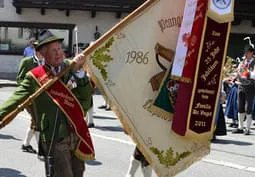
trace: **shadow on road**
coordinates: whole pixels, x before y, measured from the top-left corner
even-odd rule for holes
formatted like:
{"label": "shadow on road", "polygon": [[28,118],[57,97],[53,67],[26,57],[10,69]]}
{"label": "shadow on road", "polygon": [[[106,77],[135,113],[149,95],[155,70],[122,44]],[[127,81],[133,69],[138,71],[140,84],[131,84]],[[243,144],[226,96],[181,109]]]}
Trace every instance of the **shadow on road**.
{"label": "shadow on road", "polygon": [[227,132],[233,133],[232,132],[233,129],[227,129]]}
{"label": "shadow on road", "polygon": [[[21,141],[21,139],[18,139],[11,135],[8,135],[0,134],[0,139],[11,139]],[[1,175],[0,177],[2,177]],[[0,174],[1,174],[1,173],[0,172]]]}
{"label": "shadow on road", "polygon": [[231,140],[217,139],[213,141],[212,142],[212,143],[217,144],[232,144],[236,145],[243,146],[253,145],[253,143],[241,141]]}
{"label": "shadow on road", "polygon": [[123,132],[123,128],[118,126],[95,126],[95,128],[103,131],[108,131],[119,132]]}
{"label": "shadow on road", "polygon": [[[9,87],[17,87],[17,83],[1,83],[0,81],[0,88]],[[1,177],[1,176],[0,175],[0,177]]]}
{"label": "shadow on road", "polygon": [[26,177],[26,176],[21,174],[21,172],[13,169],[7,168],[0,168],[0,177]]}
{"label": "shadow on road", "polygon": [[102,165],[102,163],[98,161],[94,160],[88,160],[90,161],[86,161],[86,163],[87,165],[96,166]]}
{"label": "shadow on road", "polygon": [[103,119],[116,120],[116,117],[112,117],[100,116],[93,116],[93,118],[98,119]]}

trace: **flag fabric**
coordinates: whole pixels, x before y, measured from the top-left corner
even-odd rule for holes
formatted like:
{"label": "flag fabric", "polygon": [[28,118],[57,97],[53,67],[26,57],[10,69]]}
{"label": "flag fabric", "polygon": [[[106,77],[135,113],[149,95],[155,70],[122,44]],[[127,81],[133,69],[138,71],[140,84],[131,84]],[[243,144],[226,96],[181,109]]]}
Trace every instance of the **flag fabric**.
{"label": "flag fabric", "polygon": [[[228,21],[222,20],[223,23],[218,22],[220,17],[225,18],[225,14],[221,14],[222,9],[215,15],[208,14],[212,4],[220,4],[225,3],[229,6],[224,6],[227,9],[233,9],[234,2],[232,1],[217,2],[213,0],[206,1],[200,0],[202,4],[208,3],[208,9],[206,12],[206,16],[203,20],[203,33],[200,34],[200,44],[199,51],[191,48],[192,55],[186,57],[187,64],[183,69],[182,77],[187,78],[187,77],[192,79],[191,83],[180,82],[173,120],[172,129],[175,133],[184,137],[205,143],[211,138],[214,130],[214,123],[217,111],[217,106],[219,98],[219,93],[221,89],[221,72],[225,61],[227,44],[228,44],[228,38],[230,30],[230,23],[233,18],[228,17]],[[188,102],[184,104],[183,99]],[[223,8],[223,6],[218,6],[218,8]],[[193,59],[189,57],[193,55]]]}
{"label": "flag fabric", "polygon": [[[111,102],[112,108],[119,118],[123,126],[159,176],[172,176],[185,169],[193,163],[209,153],[209,144],[200,143],[188,138],[180,138],[175,132],[171,130],[173,113],[177,95],[178,84],[175,80],[171,78],[172,65],[177,45],[178,38],[184,16],[185,0],[149,0],[125,18],[83,52],[87,57],[87,67],[91,70],[92,78],[100,90]],[[194,3],[200,0],[193,0]],[[188,30],[190,32],[192,28]]]}
{"label": "flag fabric", "polygon": [[[205,32],[203,38],[204,39],[201,46],[201,52],[198,59],[194,81],[193,82],[191,92],[192,94],[189,100],[190,104],[187,118],[187,121],[181,121],[186,123],[186,128],[185,133],[180,135],[192,138],[198,141],[202,141],[205,143],[209,140],[212,135],[213,131],[214,124],[214,120],[216,116],[218,100],[219,100],[219,94],[221,86],[221,71],[223,67],[225,59],[225,54],[226,44],[228,40],[228,36],[230,27],[230,23],[218,23],[208,17],[207,17],[206,21]],[[177,115],[173,121],[172,129],[177,133],[181,124],[175,123],[175,119],[180,119]],[[178,92],[178,96],[184,94],[184,92]],[[213,33],[217,31],[217,35]],[[175,116],[179,113],[175,112]]]}
{"label": "flag fabric", "polygon": [[[171,75],[177,77],[182,77],[183,67],[184,69],[188,48],[192,42],[189,40],[200,35],[194,33],[194,29],[196,30],[203,29],[198,27],[204,26],[197,22],[195,24],[195,21],[199,21],[199,19],[204,17],[205,15],[202,10],[201,8],[205,8],[206,6],[205,4],[201,4],[202,6],[200,7],[198,4],[198,0],[194,0],[192,1],[187,1],[186,6],[185,4],[184,18],[183,18],[181,30],[178,38],[178,42],[177,44],[175,58],[174,56],[173,68],[171,72]],[[197,42],[198,44],[198,41],[194,41],[194,43]],[[206,0],[203,1],[206,2]],[[193,28],[193,33],[192,31]]]}
{"label": "flag fabric", "polygon": [[219,23],[227,23],[234,20],[234,0],[209,0],[208,3],[209,3],[208,8],[207,16],[214,20],[215,21]]}
{"label": "flag fabric", "polygon": [[[187,46],[188,50],[184,58],[186,64],[179,67],[175,67],[179,69],[180,76],[177,71],[175,74],[173,71],[171,77],[179,81],[178,84],[179,85],[178,90],[178,95],[176,99],[175,110],[172,126],[173,131],[178,134],[183,136],[185,135],[188,121],[187,121],[190,103],[192,92],[194,78],[195,68],[197,64],[197,60],[203,31],[203,26],[204,26],[207,7],[207,0],[198,0],[196,7],[196,11],[194,19],[191,33],[186,41],[188,42]],[[187,100],[184,104],[183,100]],[[182,43],[178,45],[183,45]]]}
{"label": "flag fabric", "polygon": [[[185,133],[189,106],[189,102],[191,95],[193,85],[191,84],[193,79],[201,39],[206,12],[207,6],[207,0],[199,0],[197,1],[187,1],[185,8],[184,17],[182,22],[182,26],[180,32],[176,49],[176,53],[174,58],[173,65],[169,70],[168,77],[163,84],[164,84],[161,88],[158,96],[150,107],[150,110],[164,119],[171,119],[174,117],[178,117],[178,119],[174,119],[173,123],[178,125],[178,130]],[[168,101],[170,105],[171,103],[170,107],[166,107],[165,105]],[[164,95],[165,92],[169,96]],[[193,15],[187,15],[191,13]],[[183,94],[178,94],[180,92]],[[185,102],[182,100],[187,100]]]}

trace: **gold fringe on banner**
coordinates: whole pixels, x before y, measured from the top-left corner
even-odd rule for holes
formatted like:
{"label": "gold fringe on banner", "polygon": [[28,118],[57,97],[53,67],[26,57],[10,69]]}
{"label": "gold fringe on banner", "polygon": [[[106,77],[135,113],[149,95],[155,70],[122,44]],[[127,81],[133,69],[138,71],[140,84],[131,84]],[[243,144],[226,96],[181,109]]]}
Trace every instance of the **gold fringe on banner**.
{"label": "gold fringe on banner", "polygon": [[211,10],[208,10],[207,15],[207,16],[211,18],[219,23],[223,23],[230,22],[234,20],[234,16],[233,13],[224,15],[220,15]]}
{"label": "gold fringe on banner", "polygon": [[185,77],[183,77],[172,75],[169,77],[174,80],[179,81],[186,83],[192,83],[192,79]]}
{"label": "gold fringe on banner", "polygon": [[[119,119],[122,124],[124,129],[127,133],[132,139],[135,143],[137,147],[142,153],[145,157],[146,159],[156,172],[157,176],[164,177],[170,177],[170,176],[165,174],[161,174],[160,171],[159,167],[155,166],[155,165],[149,155],[145,149],[135,136],[132,130],[129,126],[125,121],[120,111],[117,107],[113,105],[112,109]],[[183,164],[183,166],[178,166],[174,168],[171,168],[171,172],[172,174],[176,174],[178,172],[183,171],[183,167],[188,167],[195,162],[199,161],[200,160],[206,155],[210,152],[209,143],[208,141],[208,144],[204,145],[197,145],[197,147],[195,142],[193,145],[194,146],[193,149],[197,152],[192,152],[193,154],[193,156],[192,156],[185,157],[190,160],[187,160],[187,163]],[[199,159],[197,159],[197,157],[202,157]],[[145,141],[144,144],[146,144]],[[201,150],[198,150],[199,149]],[[195,154],[197,155],[194,155]]]}
{"label": "gold fringe on banner", "polygon": [[154,114],[161,118],[161,119],[171,121],[173,117],[173,114],[169,113],[170,112],[165,111],[158,107],[153,105],[153,103],[150,103],[150,106],[146,109],[153,114]]}
{"label": "gold fringe on banner", "polygon": [[[130,126],[125,120],[124,118],[124,114],[112,103],[111,102],[111,107],[114,113],[116,114],[120,121],[125,131],[132,139],[136,145],[138,149],[142,152],[146,159],[153,168],[154,169],[157,176],[165,177],[169,177],[169,175],[163,174],[160,173],[162,167],[159,167],[154,164],[148,152],[151,151],[148,149],[146,152],[145,145],[146,147],[150,148],[143,139],[143,138],[139,138],[139,136],[138,132],[136,137]],[[171,172],[172,174],[176,174],[178,172],[183,170],[183,168],[188,167],[195,162],[201,160],[196,158],[199,157],[203,158],[202,157],[208,154],[210,150],[208,145],[197,145],[197,147],[196,148],[196,143],[194,143],[193,148],[196,152],[192,151],[193,155],[194,156],[188,156],[187,159],[190,159],[182,166],[178,166],[174,168],[171,168]],[[104,88],[100,83],[97,77],[92,73],[91,72],[91,77],[92,79],[103,96],[107,98],[106,91],[105,93]],[[164,116],[168,118],[171,117],[171,118],[167,120],[171,120],[172,118],[172,114],[168,113],[169,114],[164,114],[163,111],[158,108],[154,106],[152,106],[156,108],[150,108],[155,111],[159,111],[159,114],[163,113],[162,114],[163,118]],[[147,105],[151,103],[152,103],[152,101],[145,104]],[[141,142],[143,142],[145,146],[144,145],[143,147]],[[138,137],[141,141],[140,142],[138,141]]]}
{"label": "gold fringe on banner", "polygon": [[[116,114],[120,121],[123,126],[123,128],[125,131],[132,139],[135,143],[137,147],[142,153],[145,157],[146,159],[153,168],[158,176],[163,176],[160,174],[160,170],[151,162],[153,162],[150,157],[146,150],[145,149],[141,144],[135,136],[132,130],[128,124],[125,120],[123,115],[119,109],[111,102],[110,103],[110,104],[112,111]],[[93,81],[96,85],[96,86],[99,90],[102,95],[106,98],[108,98],[105,91],[104,90],[103,86],[100,83],[97,77],[91,72],[91,77]],[[145,141],[144,144],[146,144]],[[108,100],[110,101],[109,98]]]}
{"label": "gold fringe on banner", "polygon": [[207,16],[214,20],[215,21],[219,23],[226,23],[230,22],[234,20],[234,0],[230,0],[233,2],[230,2],[231,4],[230,3],[231,7],[231,12],[226,14],[219,14],[210,8],[211,7],[213,2],[211,1],[213,0],[209,0],[208,7]]}
{"label": "gold fringe on banner", "polygon": [[91,160],[95,160],[95,159],[94,155],[95,157],[94,153],[93,155],[86,155],[82,153],[82,152],[77,149],[75,151],[75,155],[76,157],[85,161]]}
{"label": "gold fringe on banner", "polygon": [[[230,31],[231,27],[231,23],[229,21],[228,24],[226,35],[226,39],[225,43],[223,56],[222,59],[223,59],[221,67],[220,79],[222,79],[222,75],[225,61],[226,60],[226,56],[229,38]],[[205,138],[209,141],[212,137],[214,129],[214,123],[216,118],[217,108],[217,104],[213,111],[213,118],[211,126],[210,131],[199,135],[202,137],[203,136],[199,142],[203,139]],[[191,139],[197,140],[197,133],[196,133],[189,129],[190,125],[190,119],[192,112],[192,104],[190,104],[189,113],[188,118],[189,116],[187,127],[187,131],[185,135],[185,136],[190,138]],[[198,57],[198,63],[200,62],[202,53],[202,46],[204,42],[204,40],[207,22],[209,17],[207,16],[205,20],[204,26],[204,30],[202,36],[201,44]],[[195,85],[197,85],[198,75],[199,74],[198,71],[199,66],[197,64],[196,72],[193,85],[192,97],[191,98],[191,103],[193,103],[195,95],[196,90],[194,88]],[[219,99],[221,87],[221,82],[220,80],[216,96],[216,99],[215,104],[219,103]]]}

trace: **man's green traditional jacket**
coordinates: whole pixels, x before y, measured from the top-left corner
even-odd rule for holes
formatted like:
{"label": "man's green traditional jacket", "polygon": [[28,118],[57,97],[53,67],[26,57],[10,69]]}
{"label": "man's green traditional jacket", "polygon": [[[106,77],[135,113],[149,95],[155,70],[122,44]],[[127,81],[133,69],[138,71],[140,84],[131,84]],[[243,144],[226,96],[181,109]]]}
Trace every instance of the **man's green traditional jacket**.
{"label": "man's green traditional jacket", "polygon": [[[34,100],[34,103],[36,108],[36,112],[39,120],[38,125],[40,132],[40,137],[43,142],[48,142],[51,140],[54,128],[54,125],[57,115],[60,115],[60,123],[58,137],[57,139],[61,139],[66,136],[70,133],[67,128],[68,124],[70,124],[68,120],[64,114],[53,101],[46,92],[44,92]],[[19,85],[16,90],[8,100],[3,103],[0,107],[0,121],[9,113],[16,109],[18,105],[24,101],[31,95],[39,89],[40,87],[29,71],[23,81]],[[79,100],[85,112],[89,107],[91,103],[91,92],[92,88],[88,78],[87,79],[86,75],[84,79],[77,79],[77,88],[72,90],[74,94]],[[70,78],[75,74],[70,70],[60,79],[66,84]],[[63,62],[62,69],[68,66],[70,62]]]}

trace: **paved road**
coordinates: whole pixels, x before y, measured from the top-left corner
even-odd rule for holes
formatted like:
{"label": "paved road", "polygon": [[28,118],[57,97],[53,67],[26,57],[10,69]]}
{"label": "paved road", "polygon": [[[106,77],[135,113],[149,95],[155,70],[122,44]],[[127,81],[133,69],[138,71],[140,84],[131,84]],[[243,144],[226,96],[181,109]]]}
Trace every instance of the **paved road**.
{"label": "paved road", "polygon": [[[123,132],[120,122],[112,111],[106,111],[97,109],[97,107],[103,103],[103,98],[99,95],[94,95],[94,120],[97,127],[90,129],[95,146],[96,154],[96,161],[87,162],[86,169],[86,173],[83,177],[124,177],[129,165],[129,160],[135,146],[131,139],[126,135]],[[234,135],[228,131],[228,136],[218,137],[211,147],[211,153],[200,161],[196,163],[188,169],[177,175],[177,177],[250,177],[255,177],[255,135],[254,137],[255,130],[253,126],[253,132],[250,136],[238,135]],[[36,158],[36,155],[22,152],[20,149],[26,129],[29,124],[29,115],[25,112],[21,112],[11,124],[0,131],[0,177],[44,177],[44,164]],[[0,104],[14,91],[15,87],[2,87],[0,90]],[[141,176],[140,169],[135,176]],[[35,140],[33,138],[32,145],[36,146]],[[152,177],[156,177],[155,172]]]}

